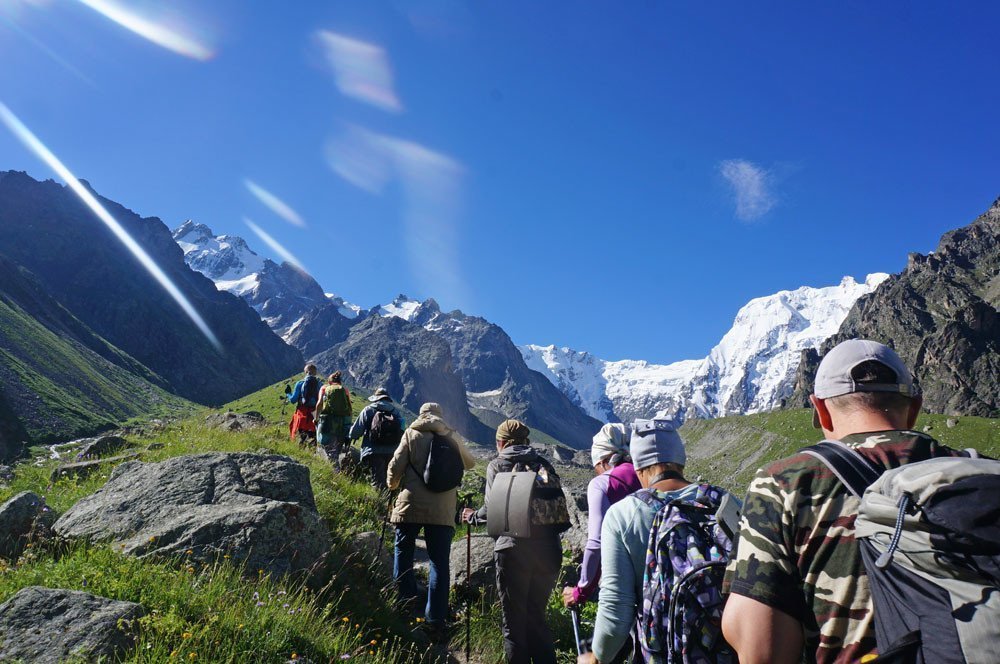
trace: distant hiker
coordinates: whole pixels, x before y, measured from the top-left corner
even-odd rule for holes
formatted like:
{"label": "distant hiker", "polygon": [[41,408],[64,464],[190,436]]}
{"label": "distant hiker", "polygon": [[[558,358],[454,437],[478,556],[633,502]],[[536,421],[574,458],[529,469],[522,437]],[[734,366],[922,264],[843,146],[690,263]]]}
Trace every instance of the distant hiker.
{"label": "distant hiker", "polygon": [[[556,657],[552,635],[545,618],[547,601],[555,586],[560,569],[562,552],[559,534],[569,527],[565,501],[559,478],[553,467],[530,446],[530,429],[518,420],[510,419],[500,424],[496,433],[497,457],[490,462],[487,468],[485,503],[477,512],[471,509],[463,510],[463,518],[474,525],[488,523],[492,532],[495,521],[503,521],[510,506],[510,491],[499,497],[495,491],[497,477],[517,471],[521,475],[530,473],[529,488],[534,487],[530,492],[529,513],[513,520],[530,521],[530,534],[526,537],[516,537],[506,534],[497,537],[494,549],[497,579],[503,622],[504,651],[508,663],[556,664]],[[496,513],[492,520],[489,516],[490,509]]]}
{"label": "distant hiker", "polygon": [[[744,663],[814,661],[820,664],[873,661],[881,621],[894,618],[881,610],[874,577],[868,572],[857,537],[861,537],[860,500],[823,459],[831,452],[848,460],[852,467],[840,473],[847,482],[855,472],[869,473],[875,478],[888,469],[882,479],[932,464],[970,461],[940,458],[964,455],[913,429],[923,402],[908,368],[892,349],[873,341],[854,339],[841,343],[827,353],[817,369],[813,393],[814,423],[829,441],[767,465],[759,471],[749,487],[740,530],[738,550],[726,578],[730,594],[723,621],[724,633]],[[895,617],[920,616],[920,625],[914,628],[918,645],[921,627],[951,651],[945,656],[932,656],[918,661],[939,662],[965,661],[955,632],[956,624],[947,590],[935,588],[935,592],[922,592],[921,603],[940,593],[948,604],[945,621],[925,624],[919,601],[897,612]],[[929,534],[929,512],[911,514],[910,503],[901,499],[885,506],[886,517],[897,525],[895,539],[899,544],[900,528],[918,518],[925,541],[917,547],[937,565],[945,565],[945,557],[934,554],[936,546]],[[963,608],[966,627],[976,614],[976,604],[996,606],[996,579],[990,588],[980,588],[978,597]],[[990,494],[967,491],[963,500],[972,509],[987,501],[997,502],[997,488]],[[987,644],[993,654],[982,660],[966,652],[969,661],[996,661],[1000,626],[994,623]],[[902,486],[919,498],[924,485],[907,481]],[[997,551],[997,542],[984,543],[977,552]],[[996,537],[996,510],[988,521]],[[901,583],[918,585],[925,581],[911,577]],[[879,578],[891,573],[892,569],[878,570]],[[967,565],[974,563],[968,554],[961,554]],[[954,581],[968,571],[950,573]],[[892,524],[883,539],[888,541],[893,533]],[[917,661],[916,657],[891,661]]]}
{"label": "distant hiker", "polygon": [[565,607],[574,607],[587,602],[597,588],[601,573],[601,529],[605,514],[611,505],[642,488],[636,475],[629,452],[629,434],[625,425],[618,423],[608,423],[594,436],[591,454],[595,476],[588,484],[588,537],[580,570],[579,581],[575,586],[564,587],[562,595]]}
{"label": "distant hiker", "polygon": [[340,459],[343,443],[347,441],[347,436],[351,423],[352,407],[350,391],[342,384],[342,375],[340,371],[336,371],[328,377],[328,382],[320,390],[316,411],[318,441],[335,467],[340,468]]}
{"label": "distant hiker", "polygon": [[348,435],[352,441],[361,438],[361,463],[369,468],[370,482],[373,487],[383,490],[387,489],[386,481],[388,464],[402,437],[405,425],[404,418],[384,388],[380,388],[368,399],[371,403],[360,412]]}
{"label": "distant hiker", "polygon": [[579,657],[579,663],[612,662],[619,654],[634,627],[638,631],[642,661],[660,664],[668,662],[737,662],[734,655],[721,646],[722,576],[732,543],[718,525],[716,512],[727,493],[716,486],[691,483],[683,476],[687,452],[673,422],[666,419],[636,420],[631,427],[630,454],[642,489],[612,505],[604,516],[601,537],[601,571],[600,592],[591,652]]}
{"label": "distant hiker", "polygon": [[303,379],[298,381],[290,394],[286,385],[287,401],[297,406],[290,423],[290,436],[292,440],[298,440],[300,446],[304,446],[314,444],[316,439],[316,428],[313,416],[319,394],[319,381],[316,376],[317,366],[311,363],[306,365],[304,369],[305,375]]}
{"label": "distant hiker", "polygon": [[413,568],[416,539],[422,528],[430,565],[429,579],[424,614],[428,631],[433,640],[445,640],[447,635],[446,623],[450,580],[450,551],[454,530],[458,491],[463,471],[474,467],[475,460],[457,433],[444,421],[439,404],[424,403],[419,415],[405,432],[389,464],[387,482],[390,490],[400,489],[390,520],[396,526],[393,573],[401,603],[413,602],[419,598]]}

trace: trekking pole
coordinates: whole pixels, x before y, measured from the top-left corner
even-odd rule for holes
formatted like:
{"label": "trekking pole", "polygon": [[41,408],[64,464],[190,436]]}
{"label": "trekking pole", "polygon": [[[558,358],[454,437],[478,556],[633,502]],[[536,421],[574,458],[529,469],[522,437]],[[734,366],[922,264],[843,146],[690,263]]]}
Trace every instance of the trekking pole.
{"label": "trekking pole", "polygon": [[576,648],[578,656],[583,654],[579,632],[579,612],[575,607],[570,610]]}
{"label": "trekking pole", "polygon": [[384,540],[390,517],[393,501],[393,496],[391,490],[388,494],[388,503],[386,513],[383,519],[379,540],[378,549],[376,560],[379,561],[381,558],[381,552],[384,545]]}
{"label": "trekking pole", "polygon": [[471,559],[471,523],[466,521],[466,550],[467,554],[466,577],[467,588],[466,589],[466,612],[465,619],[466,625],[465,644],[466,664],[471,660]]}

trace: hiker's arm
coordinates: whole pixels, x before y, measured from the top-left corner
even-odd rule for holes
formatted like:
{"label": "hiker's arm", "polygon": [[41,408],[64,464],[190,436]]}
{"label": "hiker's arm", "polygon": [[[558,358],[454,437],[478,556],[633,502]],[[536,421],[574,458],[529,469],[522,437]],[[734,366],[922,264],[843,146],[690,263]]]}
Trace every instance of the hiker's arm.
{"label": "hiker's arm", "polygon": [[461,436],[456,433],[453,438],[463,462],[463,466],[465,470],[470,470],[475,467],[476,460],[461,437]]}
{"label": "hiker's arm", "polygon": [[319,394],[315,408],[315,413],[317,414],[321,412],[322,405],[325,398],[325,394],[326,390],[325,386],[320,389]]}
{"label": "hiker's arm", "polygon": [[728,642],[738,653],[740,664],[796,664],[801,661],[804,638],[801,625],[796,619],[783,612],[751,598],[732,593],[727,602],[722,621],[723,634]]}
{"label": "hiker's arm", "polygon": [[626,524],[624,519],[629,514],[628,510],[611,508],[605,517],[602,529],[600,600],[594,629],[592,649],[597,659],[602,662],[610,662],[622,648],[634,623],[637,609],[636,592],[636,574],[624,540]]}
{"label": "hiker's arm", "polygon": [[797,526],[794,513],[790,514],[788,506],[796,506],[803,500],[812,500],[812,496],[800,496],[786,483],[761,470],[751,482],[742,511],[738,544],[726,573],[722,591],[730,595],[723,616],[723,634],[739,655],[741,663],[787,662],[796,663],[800,661],[804,642],[800,616],[808,615],[812,609],[806,604],[797,559],[795,533]]}
{"label": "hiker's arm", "polygon": [[610,507],[610,503],[602,478],[598,477],[593,479],[588,485],[588,537],[585,547],[580,572],[580,578],[576,586],[572,588],[572,603],[578,603],[586,602],[596,589],[600,578],[601,570],[601,532],[605,514]]}
{"label": "hiker's arm", "polygon": [[295,386],[292,392],[287,397],[289,403],[298,403],[299,399],[300,399],[304,381],[298,381]]}
{"label": "hiker's arm", "polygon": [[366,417],[370,414],[370,407],[365,407],[359,414],[357,418],[351,427],[348,436],[351,441],[363,437],[367,427]]}
{"label": "hiker's arm", "polygon": [[407,430],[404,434],[392,457],[387,469],[387,485],[390,490],[396,490],[400,485],[410,461],[410,446],[411,430]]}
{"label": "hiker's arm", "polygon": [[497,472],[495,464],[492,463],[487,466],[486,481],[486,485],[484,493],[484,505],[470,517],[469,522],[475,525],[482,525],[487,523],[489,499],[489,494]]}

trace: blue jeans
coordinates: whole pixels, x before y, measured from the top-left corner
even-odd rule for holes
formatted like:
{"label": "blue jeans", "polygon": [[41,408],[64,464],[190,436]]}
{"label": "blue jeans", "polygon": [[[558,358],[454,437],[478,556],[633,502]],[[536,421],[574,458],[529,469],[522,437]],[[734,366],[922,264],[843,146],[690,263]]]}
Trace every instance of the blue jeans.
{"label": "blue jeans", "polygon": [[427,600],[425,608],[425,616],[428,622],[443,621],[447,618],[450,576],[449,564],[451,544],[455,528],[451,526],[402,523],[396,526],[393,575],[397,585],[400,599],[404,601],[418,596],[417,586],[413,568],[415,545],[418,533],[423,529],[430,566]]}

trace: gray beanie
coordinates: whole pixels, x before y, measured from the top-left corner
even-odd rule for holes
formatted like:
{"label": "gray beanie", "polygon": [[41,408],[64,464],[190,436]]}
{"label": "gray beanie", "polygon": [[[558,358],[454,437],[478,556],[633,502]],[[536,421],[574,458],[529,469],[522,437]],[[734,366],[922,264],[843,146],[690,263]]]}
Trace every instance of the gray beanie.
{"label": "gray beanie", "polygon": [[635,469],[639,470],[660,463],[674,463],[684,467],[686,460],[686,454],[683,441],[677,431],[675,422],[668,419],[653,419],[649,420],[637,420],[633,423],[630,444],[630,452]]}

